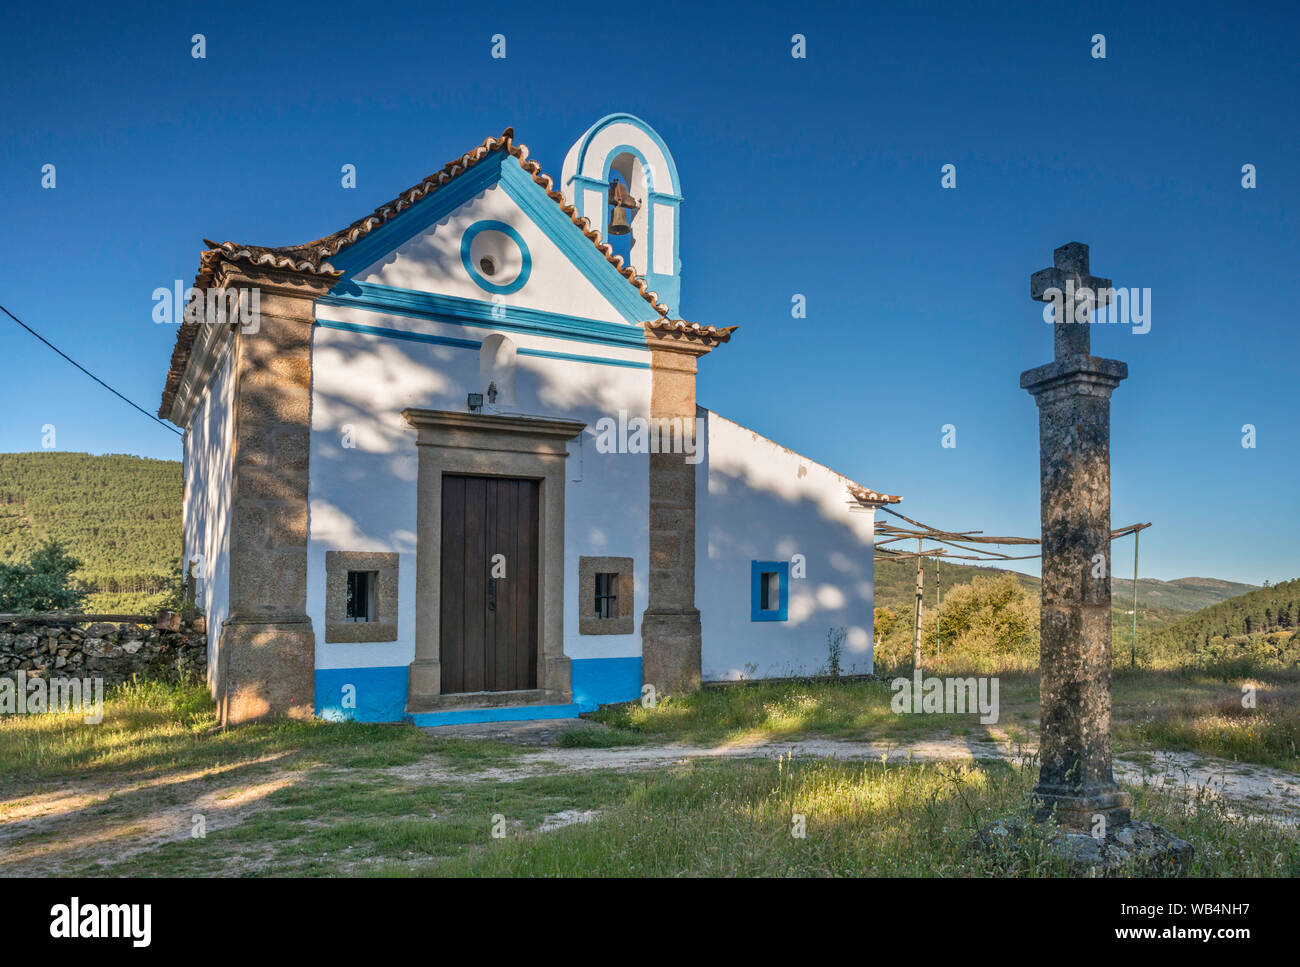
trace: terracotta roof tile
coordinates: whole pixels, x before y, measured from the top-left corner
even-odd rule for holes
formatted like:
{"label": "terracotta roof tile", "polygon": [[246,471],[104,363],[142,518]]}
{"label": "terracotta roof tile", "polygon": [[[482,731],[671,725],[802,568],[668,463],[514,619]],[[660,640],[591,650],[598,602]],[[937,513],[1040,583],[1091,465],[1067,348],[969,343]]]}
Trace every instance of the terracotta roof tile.
{"label": "terracotta roof tile", "polygon": [[637,275],[633,267],[625,263],[589,224],[585,217],[580,217],[536,161],[529,159],[527,146],[515,143],[512,128],[506,128],[501,137],[492,137],[364,217],[338,231],[311,242],[293,246],[269,247],[207,242],[211,248],[218,248],[228,257],[252,260],[257,264],[272,264],[320,274],[338,274],[328,260],[469,169],[495,151],[505,151],[517,160],[520,165],[623,276],[634,285],[661,316],[666,316],[669,308],[658,301],[657,293],[648,288],[645,278]]}
{"label": "terracotta roof tile", "polygon": [[848,488],[851,498],[862,504],[891,504],[900,502],[903,498],[899,496],[883,494],[859,485],[852,485]]}
{"label": "terracotta roof tile", "polygon": [[689,322],[685,320],[662,319],[650,321],[642,324],[649,331],[666,334],[680,334],[699,337],[708,341],[719,343],[727,343],[738,326],[720,328]]}
{"label": "terracotta roof tile", "polygon": [[[541,171],[540,164],[528,158],[527,146],[515,143],[513,129],[508,127],[500,137],[492,137],[366,216],[331,234],[311,242],[290,246],[272,247],[203,240],[209,248],[202,253],[194,287],[203,290],[209,286],[218,261],[222,259],[321,275],[341,275],[328,260],[466,171],[495,151],[504,151],[511,155],[619,272],[634,286],[662,318],[670,311],[648,287],[646,281],[611,248],[555,187],[550,176]],[[182,323],[179,329],[159,410],[160,418],[168,416],[191,352],[197,323]],[[719,340],[724,342],[732,330],[717,330],[707,327]]]}

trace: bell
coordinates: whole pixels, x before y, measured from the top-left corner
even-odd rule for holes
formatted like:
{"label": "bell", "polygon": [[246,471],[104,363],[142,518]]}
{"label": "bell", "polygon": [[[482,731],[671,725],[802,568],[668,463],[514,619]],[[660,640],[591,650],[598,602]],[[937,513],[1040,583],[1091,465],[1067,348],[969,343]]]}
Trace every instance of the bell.
{"label": "bell", "polygon": [[610,216],[609,229],[609,235],[618,236],[626,235],[630,233],[630,226],[627,216],[627,209],[621,205],[615,204]]}

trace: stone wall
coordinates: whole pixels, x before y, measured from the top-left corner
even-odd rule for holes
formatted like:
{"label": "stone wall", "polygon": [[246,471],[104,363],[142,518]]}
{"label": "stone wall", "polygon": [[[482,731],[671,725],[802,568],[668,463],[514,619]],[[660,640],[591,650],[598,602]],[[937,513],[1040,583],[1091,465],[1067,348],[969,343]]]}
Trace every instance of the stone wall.
{"label": "stone wall", "polygon": [[0,676],[13,677],[21,669],[30,677],[103,678],[106,688],[131,679],[134,675],[173,683],[188,677],[202,681],[206,678],[207,650],[206,634],[191,627],[178,631],[161,631],[147,625],[99,622],[87,626],[31,620],[0,622]]}

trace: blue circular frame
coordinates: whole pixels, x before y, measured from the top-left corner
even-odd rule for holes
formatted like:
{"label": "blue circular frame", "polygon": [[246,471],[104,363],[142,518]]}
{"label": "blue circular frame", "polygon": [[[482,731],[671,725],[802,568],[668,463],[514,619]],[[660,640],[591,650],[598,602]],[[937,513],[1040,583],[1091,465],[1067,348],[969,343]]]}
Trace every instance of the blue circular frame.
{"label": "blue circular frame", "polygon": [[[460,249],[462,263],[473,281],[482,289],[495,294],[512,294],[522,288],[528,281],[531,271],[531,253],[526,243],[517,231],[510,225],[498,220],[481,220],[470,225],[463,234]],[[470,253],[473,241],[478,234],[488,230],[498,231],[508,236],[520,248],[522,263],[518,276],[508,284],[493,283],[479,271],[478,267],[473,264]]]}

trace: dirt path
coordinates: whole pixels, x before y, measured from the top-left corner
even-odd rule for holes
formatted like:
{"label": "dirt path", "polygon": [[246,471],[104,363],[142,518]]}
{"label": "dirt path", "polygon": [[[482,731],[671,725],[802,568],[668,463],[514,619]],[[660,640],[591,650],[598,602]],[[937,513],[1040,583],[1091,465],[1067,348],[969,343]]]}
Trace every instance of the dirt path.
{"label": "dirt path", "polygon": [[[789,740],[759,739],[708,746],[690,744],[601,748],[570,748],[550,747],[524,754],[513,766],[494,770],[476,777],[507,781],[562,771],[612,770],[652,770],[699,758],[834,758],[844,761],[967,761],[991,759],[1019,762],[1034,754],[1036,747],[1015,745],[1006,735],[993,730],[999,741],[942,737],[904,742],[843,740],[812,738]],[[1234,815],[1262,813],[1285,825],[1300,825],[1300,776],[1292,772],[1183,752],[1120,754],[1115,761],[1116,778],[1125,784],[1176,787],[1225,801]],[[494,738],[526,745],[542,745],[551,736],[530,731],[526,726],[514,724],[496,729],[480,726],[442,728],[430,731],[470,738]],[[1234,811],[1233,804],[1249,808]]]}
{"label": "dirt path", "polygon": [[[241,825],[267,809],[266,796],[303,775],[284,771],[277,755],[258,760],[157,779],[131,781],[104,776],[64,780],[44,792],[0,801],[0,876],[84,874],[191,835],[193,816],[202,815],[209,831]],[[521,745],[527,749],[505,764],[475,771],[455,768],[435,753],[409,765],[379,771],[416,784],[506,782],[559,773],[604,770],[636,771],[661,769],[694,759],[776,758],[835,759],[842,761],[970,761],[980,759],[1020,761],[1034,749],[1017,747],[1000,734],[997,742],[948,736],[907,742],[855,741],[820,738],[740,741],[714,745],[656,745],[604,748],[568,748],[557,746],[555,730],[474,726],[430,731],[465,738],[489,738]],[[1177,787],[1226,801],[1230,812],[1300,826],[1300,774],[1184,753],[1124,754],[1116,759],[1116,777],[1126,783]],[[546,829],[590,820],[591,814],[570,810],[547,818]],[[260,865],[251,854],[241,860],[251,868]]]}

